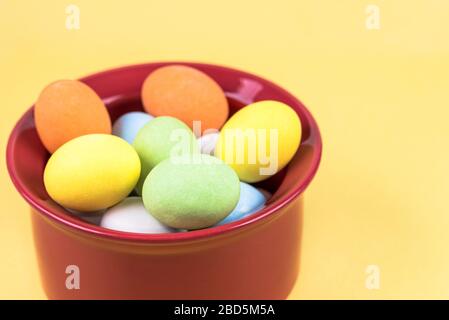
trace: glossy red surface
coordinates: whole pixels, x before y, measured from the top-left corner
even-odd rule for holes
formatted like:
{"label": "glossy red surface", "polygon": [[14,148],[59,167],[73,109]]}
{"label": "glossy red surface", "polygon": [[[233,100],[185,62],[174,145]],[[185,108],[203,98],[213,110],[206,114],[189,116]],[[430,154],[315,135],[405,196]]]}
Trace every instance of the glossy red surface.
{"label": "glossy red surface", "polygon": [[[200,69],[216,80],[225,91],[231,106],[231,114],[250,102],[271,99],[281,101],[291,106],[298,114],[302,122],[303,130],[301,146],[288,166],[275,176],[258,184],[274,193],[266,207],[258,213],[239,221],[218,227],[182,233],[154,235],[135,234],[105,229],[88,223],[72,215],[50,199],[45,190],[42,179],[43,170],[49,155],[40,142],[35,130],[32,108],[19,120],[10,137],[7,150],[7,163],[10,176],[18,191],[31,204],[34,235],[43,286],[49,298],[61,299],[120,298],[165,299],[281,299],[286,298],[297,277],[302,225],[302,194],[318,169],[322,146],[319,130],[313,118],[300,101],[278,86],[264,79],[238,70],[212,65],[193,63],[181,63]],[[139,95],[142,82],[152,70],[171,63],[166,62],[131,66],[103,72],[81,79],[95,90],[105,102],[113,120],[125,112],[142,109]],[[64,284],[67,276],[65,272],[67,265],[78,265],[81,276],[81,290],[68,290]]]}

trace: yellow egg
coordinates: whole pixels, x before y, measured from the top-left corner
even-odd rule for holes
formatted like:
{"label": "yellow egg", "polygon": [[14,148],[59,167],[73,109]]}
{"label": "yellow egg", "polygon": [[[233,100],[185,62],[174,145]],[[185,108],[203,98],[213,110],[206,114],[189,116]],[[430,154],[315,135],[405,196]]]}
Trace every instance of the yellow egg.
{"label": "yellow egg", "polygon": [[46,166],[44,173],[44,183],[47,191],[51,198],[64,207],[80,211],[94,211],[110,207],[124,199],[134,188],[139,178],[141,168],[139,158],[133,147],[124,140],[115,136],[104,134],[89,134],[71,140],[63,145],[53,153]]}
{"label": "yellow egg", "polygon": [[266,100],[254,103],[243,108],[233,115],[225,124],[220,133],[216,148],[215,155],[233,168],[237,173],[241,181],[254,182],[264,180],[278,172],[287,165],[298,149],[301,138],[301,123],[295,111],[285,104],[277,101]]}

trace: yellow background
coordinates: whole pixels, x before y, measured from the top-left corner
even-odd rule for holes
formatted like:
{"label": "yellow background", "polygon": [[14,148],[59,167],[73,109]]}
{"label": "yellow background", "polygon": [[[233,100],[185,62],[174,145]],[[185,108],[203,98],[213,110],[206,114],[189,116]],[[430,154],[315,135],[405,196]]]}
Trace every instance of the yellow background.
{"label": "yellow background", "polygon": [[[84,1],[32,1],[0,0],[0,149],[5,150],[7,137],[16,120],[33,102],[42,88],[51,81],[62,78],[76,78],[108,68],[141,62],[176,59],[217,63],[250,71],[277,82],[298,96],[314,114],[321,128],[324,142],[324,153],[319,173],[307,192],[301,273],[290,298],[449,298],[449,0],[334,0],[246,1],[238,0]],[[10,183],[2,154],[0,179],[0,298],[45,298],[39,283],[27,206]],[[80,7],[80,30],[67,30],[65,8],[70,2]],[[370,3],[380,7],[380,30],[368,30],[365,25],[367,17],[365,10]],[[365,287],[367,265],[377,265],[380,271],[380,289],[371,291]]]}

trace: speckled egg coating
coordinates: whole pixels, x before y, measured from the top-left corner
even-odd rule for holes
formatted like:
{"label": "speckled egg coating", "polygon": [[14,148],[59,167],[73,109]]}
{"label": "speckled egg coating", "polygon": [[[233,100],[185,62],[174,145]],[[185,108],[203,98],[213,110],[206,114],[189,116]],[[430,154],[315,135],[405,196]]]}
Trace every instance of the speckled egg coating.
{"label": "speckled egg coating", "polygon": [[221,225],[237,221],[246,217],[264,207],[266,200],[265,196],[259,190],[252,186],[244,182],[240,182],[240,197],[237,205],[231,213],[224,219],[216,225]]}
{"label": "speckled egg coating", "polygon": [[164,225],[155,218],[146,210],[140,197],[128,197],[118,204],[107,210],[103,216],[100,224],[102,227],[114,230],[137,233],[152,234],[168,233],[177,232],[177,230]]}
{"label": "speckled egg coating", "polygon": [[81,82],[76,80],[61,80],[50,84],[41,92],[36,102],[34,110],[36,129],[43,144],[50,153],[54,152],[62,145],[70,140],[83,135],[96,133],[111,134],[111,121],[107,110],[103,102],[93,89]]}
{"label": "speckled egg coating", "polygon": [[124,140],[116,136],[103,134],[91,134],[76,138],[64,144],[52,155],[46,165],[44,172],[44,185],[51,198],[64,207],[82,212],[97,211],[114,205],[126,197],[133,189],[140,175],[140,163],[139,158],[133,147]]}
{"label": "speckled egg coating", "polygon": [[241,109],[232,116],[221,129],[220,134],[215,150],[215,155],[231,166],[237,173],[241,181],[252,183],[264,180],[275,174],[285,167],[293,157],[300,145],[302,130],[300,119],[294,110],[287,105],[278,101],[266,100],[251,104]]}
{"label": "speckled egg coating", "polygon": [[193,129],[193,121],[201,121],[201,126],[202,132],[208,129],[219,129],[227,119],[229,111],[228,103],[224,93],[220,86],[210,77],[202,71],[188,66],[180,65],[170,65],[158,69],[152,72],[145,80],[142,87],[141,94],[145,110],[151,114],[157,116],[172,116],[181,120]]}
{"label": "speckled egg coating", "polygon": [[168,158],[172,155],[177,155],[195,153],[199,152],[196,139],[189,127],[181,121],[172,117],[156,117],[144,126],[138,133],[133,143],[133,145],[139,156],[141,163],[141,176],[137,184],[136,189],[137,193],[141,194],[143,184],[149,172],[160,162]]}
{"label": "speckled egg coating", "polygon": [[240,185],[237,175],[231,168],[215,157],[202,154],[197,154],[181,159],[167,159],[160,163],[151,171],[146,180],[143,189],[143,200],[146,208],[161,222],[174,228],[193,230],[209,227],[226,217],[235,207],[239,199]]}
{"label": "speckled egg coating", "polygon": [[120,137],[125,140],[129,143],[132,144],[137,134],[142,127],[155,117],[143,112],[135,111],[124,114],[117,119],[114,123],[112,129],[112,134]]}

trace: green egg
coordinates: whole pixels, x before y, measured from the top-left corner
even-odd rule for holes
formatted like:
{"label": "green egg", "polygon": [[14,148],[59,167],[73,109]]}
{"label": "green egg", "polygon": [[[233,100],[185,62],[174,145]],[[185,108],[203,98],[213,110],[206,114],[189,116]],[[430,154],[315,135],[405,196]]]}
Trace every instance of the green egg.
{"label": "green egg", "polygon": [[213,225],[225,218],[235,207],[239,199],[240,187],[239,179],[234,170],[219,159],[205,154],[195,154],[185,157],[167,159],[158,164],[148,175],[143,186],[143,199],[145,207],[152,213],[154,217],[164,224],[174,228],[193,230],[205,228]]}
{"label": "green egg", "polygon": [[136,190],[138,194],[142,194],[142,186],[149,172],[160,162],[172,156],[180,156],[193,153],[198,153],[198,147],[195,136],[189,127],[181,121],[172,117],[165,116],[155,118],[140,129],[133,143],[133,145],[139,156],[141,163],[141,174],[138,182],[136,186]]}

